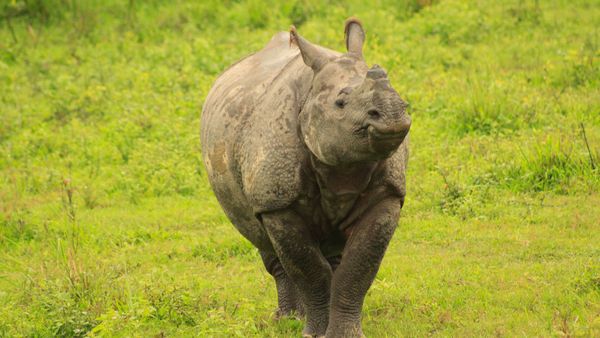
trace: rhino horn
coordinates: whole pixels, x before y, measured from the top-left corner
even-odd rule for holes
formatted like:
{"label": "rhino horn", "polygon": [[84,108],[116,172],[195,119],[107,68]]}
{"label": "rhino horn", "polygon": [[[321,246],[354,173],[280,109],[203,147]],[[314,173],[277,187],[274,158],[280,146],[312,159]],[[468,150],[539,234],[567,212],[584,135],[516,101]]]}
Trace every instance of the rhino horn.
{"label": "rhino horn", "polygon": [[366,77],[373,80],[386,79],[387,79],[387,74],[383,68],[382,69],[379,65],[375,65],[370,69],[368,71]]}

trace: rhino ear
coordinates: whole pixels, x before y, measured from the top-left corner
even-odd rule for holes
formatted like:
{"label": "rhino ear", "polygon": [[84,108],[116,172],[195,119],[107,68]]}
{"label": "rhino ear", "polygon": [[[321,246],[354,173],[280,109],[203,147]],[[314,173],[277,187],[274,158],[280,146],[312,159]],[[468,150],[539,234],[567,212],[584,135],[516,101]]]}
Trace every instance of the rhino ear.
{"label": "rhino ear", "polygon": [[362,49],[365,39],[365,33],[362,26],[361,22],[357,18],[351,17],[346,20],[345,25],[345,36],[346,46],[349,54],[352,54],[362,59]]}
{"label": "rhino ear", "polygon": [[305,64],[312,68],[315,72],[319,71],[328,60],[327,56],[316,46],[311,43],[299,35],[295,27],[296,26],[290,26],[290,44],[296,44],[299,48],[303,59]]}

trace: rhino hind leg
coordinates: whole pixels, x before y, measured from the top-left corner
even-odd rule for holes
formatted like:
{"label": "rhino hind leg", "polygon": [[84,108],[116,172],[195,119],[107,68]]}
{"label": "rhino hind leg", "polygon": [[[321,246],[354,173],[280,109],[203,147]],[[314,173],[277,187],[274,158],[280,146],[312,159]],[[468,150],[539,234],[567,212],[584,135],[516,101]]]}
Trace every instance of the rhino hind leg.
{"label": "rhino hind leg", "polygon": [[278,299],[278,307],[275,313],[276,320],[285,317],[304,317],[304,307],[300,298],[299,292],[293,282],[285,272],[279,260],[275,254],[260,251],[260,254],[266,269],[273,277],[276,284]]}

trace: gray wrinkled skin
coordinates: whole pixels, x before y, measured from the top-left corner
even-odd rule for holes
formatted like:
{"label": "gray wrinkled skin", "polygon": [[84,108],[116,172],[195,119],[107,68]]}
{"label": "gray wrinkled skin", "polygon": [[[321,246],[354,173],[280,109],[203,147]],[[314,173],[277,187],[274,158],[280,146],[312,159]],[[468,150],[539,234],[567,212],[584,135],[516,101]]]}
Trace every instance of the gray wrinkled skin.
{"label": "gray wrinkled skin", "polygon": [[369,68],[363,59],[362,50],[365,34],[357,19],[348,19],[345,28],[347,53],[343,54],[312,44],[300,36],[293,26],[290,33],[276,34],[265,48],[233,65],[218,78],[208,95],[203,109],[201,134],[203,158],[211,185],[226,214],[241,233],[258,248],[266,268],[275,279],[279,304],[277,315],[305,315],[307,321],[302,335],[309,337],[362,337],[360,318],[364,297],[375,276],[398,221],[405,194],[405,173],[410,119],[405,112],[405,104],[391,86],[384,70],[376,66]]}

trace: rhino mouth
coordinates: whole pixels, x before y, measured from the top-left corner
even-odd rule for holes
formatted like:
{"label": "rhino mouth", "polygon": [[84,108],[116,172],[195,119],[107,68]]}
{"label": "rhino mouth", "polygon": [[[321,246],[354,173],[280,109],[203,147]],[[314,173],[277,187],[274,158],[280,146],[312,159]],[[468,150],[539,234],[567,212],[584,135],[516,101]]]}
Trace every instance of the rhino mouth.
{"label": "rhino mouth", "polygon": [[393,132],[383,132],[377,129],[372,126],[371,126],[367,129],[369,129],[369,135],[378,140],[387,141],[391,141],[398,140],[402,141],[406,135],[406,132],[399,132],[401,133]]}
{"label": "rhino mouth", "polygon": [[373,152],[385,155],[387,155],[394,151],[398,148],[405,138],[407,134],[408,130],[398,131],[392,131],[382,130],[371,125],[367,127],[368,132],[369,146]]}

